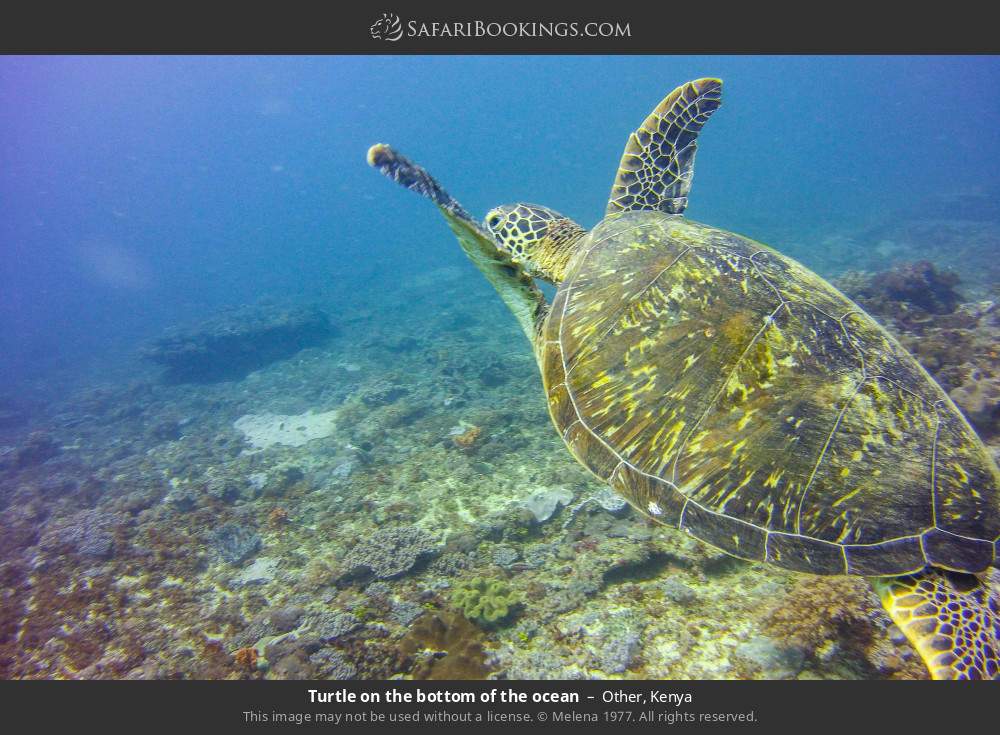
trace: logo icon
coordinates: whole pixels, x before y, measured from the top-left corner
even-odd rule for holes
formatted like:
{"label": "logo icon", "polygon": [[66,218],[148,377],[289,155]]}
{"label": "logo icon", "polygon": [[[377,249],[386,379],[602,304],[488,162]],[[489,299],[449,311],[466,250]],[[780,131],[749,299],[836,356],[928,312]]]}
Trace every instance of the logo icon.
{"label": "logo icon", "polygon": [[370,32],[373,39],[393,42],[399,40],[403,34],[403,29],[399,16],[391,13],[383,13],[381,18],[370,27]]}

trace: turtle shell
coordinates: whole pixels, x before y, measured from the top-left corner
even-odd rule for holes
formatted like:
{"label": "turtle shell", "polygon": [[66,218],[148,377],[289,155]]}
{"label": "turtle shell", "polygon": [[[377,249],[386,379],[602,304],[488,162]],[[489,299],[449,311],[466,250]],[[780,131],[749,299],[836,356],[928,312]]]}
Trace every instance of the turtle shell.
{"label": "turtle shell", "polygon": [[733,555],[796,570],[830,574],[899,575],[932,565],[975,573],[996,562],[1000,532],[1000,473],[990,454],[947,395],[905,349],[858,306],[805,267],[750,239],[660,212],[631,212],[606,218],[586,238],[571,263],[541,330],[540,359],[551,417],[573,455],[645,515],[683,530]]}

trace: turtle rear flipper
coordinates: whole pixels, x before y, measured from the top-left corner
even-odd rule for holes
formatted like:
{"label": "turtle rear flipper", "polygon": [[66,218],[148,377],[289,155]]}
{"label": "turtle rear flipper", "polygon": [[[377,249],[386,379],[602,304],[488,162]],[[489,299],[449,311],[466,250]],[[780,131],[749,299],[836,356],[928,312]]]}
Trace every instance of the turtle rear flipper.
{"label": "turtle rear flipper", "polygon": [[642,210],[657,210],[670,214],[681,214],[686,207],[693,173],[697,137],[708,118],[721,104],[721,79],[703,78],[681,85],[665,98],[630,136],[622,157],[606,210],[607,215],[625,211]]}
{"label": "turtle rear flipper", "polygon": [[891,618],[902,630],[924,660],[934,679],[1000,679],[1000,603],[988,585],[972,574],[958,573],[929,567],[920,573],[898,577],[874,579],[873,584]]}

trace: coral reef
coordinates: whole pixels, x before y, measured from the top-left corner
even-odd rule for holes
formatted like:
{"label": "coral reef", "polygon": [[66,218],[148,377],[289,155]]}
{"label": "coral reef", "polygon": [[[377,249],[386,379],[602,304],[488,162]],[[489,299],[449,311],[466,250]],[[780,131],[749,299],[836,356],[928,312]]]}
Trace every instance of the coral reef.
{"label": "coral reef", "polygon": [[[678,678],[918,678],[926,675],[916,654],[886,619],[863,581],[814,578],[737,560],[672,529],[650,523],[574,461],[551,426],[534,359],[502,304],[470,285],[463,267],[409,273],[394,290],[332,294],[321,308],[336,317],[342,339],[318,340],[284,360],[233,366],[231,349],[255,329],[234,326],[234,342],[208,336],[175,343],[178,359],[190,366],[163,382],[158,366],[138,363],[50,404],[0,401],[0,676],[7,678]],[[933,372],[987,440],[1000,445],[996,390],[1000,375],[1000,310],[986,300],[954,304],[955,297],[988,299],[981,277],[959,262],[961,282],[926,266],[896,269],[894,277],[856,271],[841,282]],[[831,252],[831,262],[879,272],[895,258],[923,259],[920,249],[900,237],[866,259],[854,251]],[[859,233],[840,233],[844,242],[868,243]],[[216,358],[225,369],[201,373]],[[954,248],[965,224],[945,244]]]}
{"label": "coral reef", "polygon": [[73,553],[96,559],[108,558],[113,552],[116,536],[116,528],[127,522],[127,516],[123,514],[107,514],[92,509],[79,512],[68,518],[58,521],[53,521],[48,524],[39,541],[40,548],[53,553]]}
{"label": "coral reef", "polygon": [[482,435],[482,431],[481,427],[475,426],[471,426],[463,430],[459,430],[459,433],[452,433],[451,437],[452,441],[456,447],[465,451],[472,450]]}
{"label": "coral reef", "polygon": [[951,271],[941,271],[930,261],[923,261],[896,264],[891,270],[877,274],[873,278],[870,285],[873,292],[882,292],[892,301],[910,305],[932,314],[945,314],[952,313],[960,301],[960,294],[954,289],[960,280],[958,275]]}
{"label": "coral reef", "polygon": [[353,547],[344,560],[345,569],[342,578],[362,577],[368,575],[381,579],[390,579],[407,573],[419,562],[439,552],[439,547],[433,538],[420,528],[413,526],[396,526],[388,528],[380,529]]}
{"label": "coral reef", "polygon": [[549,520],[559,508],[571,502],[573,498],[573,492],[564,488],[549,488],[532,493],[522,504],[532,514],[538,523],[543,523]]}
{"label": "coral reef", "polygon": [[234,523],[227,523],[210,534],[208,541],[211,548],[225,561],[231,564],[239,564],[258,552],[262,544],[262,539],[256,531]]}
{"label": "coral reef", "polygon": [[945,389],[984,439],[989,442],[1000,434],[1000,352],[996,349],[1000,339],[1000,310],[993,301],[957,304],[954,275],[943,276],[927,262],[900,266],[888,272],[873,274],[851,272],[836,282],[841,288],[880,320],[918,359]]}
{"label": "coral reef", "polygon": [[519,604],[519,599],[509,586],[501,581],[477,578],[457,583],[451,591],[451,602],[468,619],[482,626],[494,626],[508,619]]}
{"label": "coral reef", "polygon": [[[809,659],[823,664],[836,656],[852,658],[863,666],[874,666],[880,661],[884,673],[893,673],[887,670],[892,664],[880,659],[879,646],[883,647],[891,624],[870,586],[863,580],[851,577],[819,577],[804,575],[796,579],[790,592],[776,600],[764,614],[764,628],[775,641],[780,641],[780,656],[789,661],[794,657],[802,660]],[[897,638],[892,642],[900,647],[901,654],[896,669],[902,668],[902,661],[915,655],[903,638]],[[788,648],[798,649],[794,654]]]}
{"label": "coral reef", "polygon": [[842,268],[860,269],[871,272],[886,271],[897,262],[927,260],[948,267],[958,273],[966,289],[976,299],[983,298],[1000,280],[1000,263],[993,255],[1000,237],[1000,227],[995,194],[964,192],[941,193],[928,199],[914,202],[912,207],[902,211],[888,212],[884,220],[861,228],[854,232],[836,234],[843,240],[826,243],[841,259]]}
{"label": "coral reef", "polygon": [[480,629],[462,616],[444,612],[424,615],[415,622],[399,644],[402,666],[410,669],[412,678],[435,680],[466,680],[485,679],[492,671],[484,646],[485,638]]}
{"label": "coral reef", "polygon": [[173,329],[142,350],[142,356],[167,368],[166,379],[175,382],[200,382],[237,379],[272,362],[286,358],[309,346],[320,344],[334,333],[327,316],[317,309],[300,307],[282,308],[261,305],[231,309],[188,329]]}
{"label": "coral reef", "polygon": [[249,444],[256,450],[266,449],[276,445],[280,445],[297,447],[314,440],[329,437],[334,431],[337,411],[317,413],[309,411],[299,415],[285,415],[271,414],[245,415],[236,420],[232,426],[241,433]]}
{"label": "coral reef", "polygon": [[959,367],[958,374],[965,376],[961,383],[950,391],[950,396],[966,415],[979,432],[988,438],[996,436],[1000,431],[1000,375],[993,369],[989,373],[971,363],[964,363]]}
{"label": "coral reef", "polygon": [[327,642],[337,639],[359,628],[362,624],[357,617],[351,613],[340,611],[324,611],[307,615],[304,622],[304,626],[307,631],[322,641]]}
{"label": "coral reef", "polygon": [[60,449],[52,437],[44,431],[35,431],[28,435],[23,442],[9,451],[0,455],[0,467],[9,467],[20,470],[42,464],[60,453]]}
{"label": "coral reef", "polygon": [[239,669],[251,672],[257,669],[259,655],[257,649],[253,647],[244,647],[234,652],[233,657],[235,666]]}

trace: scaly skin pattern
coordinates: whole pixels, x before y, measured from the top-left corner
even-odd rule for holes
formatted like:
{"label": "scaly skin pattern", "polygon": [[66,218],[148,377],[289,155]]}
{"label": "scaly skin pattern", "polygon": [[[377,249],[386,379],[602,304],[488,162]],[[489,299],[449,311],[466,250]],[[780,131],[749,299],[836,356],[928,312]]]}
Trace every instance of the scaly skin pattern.
{"label": "scaly skin pattern", "polygon": [[714,78],[703,78],[686,83],[673,90],[649,115],[638,129],[630,135],[622,157],[606,210],[607,215],[629,211],[645,210],[679,214],[686,208],[692,180],[698,135],[709,118],[721,105],[722,81]]}
{"label": "scaly skin pattern", "polygon": [[563,281],[569,260],[577,250],[578,241],[587,233],[580,225],[549,208],[525,203],[496,207],[488,213],[483,224],[496,241],[498,247],[506,252],[532,276],[554,284]]}
{"label": "scaly skin pattern", "polygon": [[805,572],[872,576],[912,574],[930,565],[974,574],[995,563],[1000,524],[1000,474],[989,453],[945,393],[896,341],[856,305],[814,273],[762,244],[673,215],[646,211],[609,216],[581,242],[540,331],[538,353],[552,420],[574,456],[651,519],[680,528],[735,556]]}
{"label": "scaly skin pattern", "polygon": [[924,574],[873,580],[873,585],[894,622],[902,629],[921,655],[934,679],[995,679],[1000,677],[1000,603],[988,584],[980,584],[975,577],[929,568]]}

